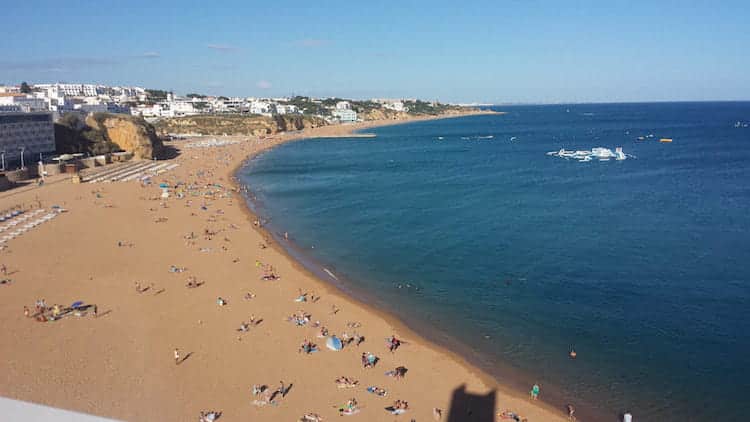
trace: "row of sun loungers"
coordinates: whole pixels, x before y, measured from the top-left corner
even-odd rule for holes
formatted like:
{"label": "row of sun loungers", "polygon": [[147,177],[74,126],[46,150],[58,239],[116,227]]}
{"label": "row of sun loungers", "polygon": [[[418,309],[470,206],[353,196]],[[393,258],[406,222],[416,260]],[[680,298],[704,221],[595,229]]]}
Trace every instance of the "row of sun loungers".
{"label": "row of sun loungers", "polygon": [[180,165],[176,163],[168,163],[156,161],[139,161],[115,166],[96,172],[87,174],[83,176],[81,181],[89,183],[112,182],[125,182],[139,179],[144,176],[151,176],[161,174],[175,168]]}
{"label": "row of sun loungers", "polygon": [[18,218],[14,219],[6,224],[0,227],[0,234],[5,234],[0,237],[0,244],[2,244],[21,235],[29,230],[54,218],[59,215],[59,211],[51,211],[43,209],[35,209],[37,210],[27,212]]}

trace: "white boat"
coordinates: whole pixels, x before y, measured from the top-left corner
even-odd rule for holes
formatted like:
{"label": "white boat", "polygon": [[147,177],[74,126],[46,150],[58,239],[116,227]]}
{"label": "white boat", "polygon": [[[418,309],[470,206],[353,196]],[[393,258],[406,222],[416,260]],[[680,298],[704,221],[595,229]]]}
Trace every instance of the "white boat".
{"label": "white boat", "polygon": [[592,156],[601,160],[608,159],[615,157],[615,154],[610,149],[601,147],[595,147],[597,148],[592,148],[591,153]]}
{"label": "white boat", "polygon": [[616,160],[625,160],[629,156],[623,152],[622,147],[617,147],[614,153],[611,149],[602,147],[596,147],[591,150],[578,150],[574,151],[562,149],[555,151],[546,152],[546,155],[559,157],[569,159],[575,159],[581,162],[587,162],[596,159],[600,161],[608,161],[613,158]]}

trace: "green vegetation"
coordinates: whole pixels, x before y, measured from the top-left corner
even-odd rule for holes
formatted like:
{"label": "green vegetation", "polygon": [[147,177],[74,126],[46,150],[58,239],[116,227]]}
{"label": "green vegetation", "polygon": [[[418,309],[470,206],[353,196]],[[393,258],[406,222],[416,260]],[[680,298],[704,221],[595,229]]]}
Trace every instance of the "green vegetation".
{"label": "green vegetation", "polygon": [[436,102],[432,103],[419,100],[413,101],[405,101],[404,104],[410,114],[419,114],[436,115],[441,114],[449,110],[454,108],[454,107]]}
{"label": "green vegetation", "polygon": [[167,96],[170,92],[162,90],[150,89],[146,89],[147,102],[152,104],[158,102],[167,100]]}
{"label": "green vegetation", "polygon": [[300,111],[305,115],[319,115],[323,116],[330,115],[330,110],[324,107],[323,102],[313,101],[310,97],[302,96],[295,96],[288,101],[281,104],[289,104],[297,106]]}
{"label": "green vegetation", "polygon": [[194,93],[188,93],[186,96],[186,97],[191,98],[201,98],[199,99],[207,98],[207,96],[205,95]]}
{"label": "green vegetation", "polygon": [[21,83],[20,88],[20,92],[26,94],[33,92],[27,82],[25,82],[25,81]]}

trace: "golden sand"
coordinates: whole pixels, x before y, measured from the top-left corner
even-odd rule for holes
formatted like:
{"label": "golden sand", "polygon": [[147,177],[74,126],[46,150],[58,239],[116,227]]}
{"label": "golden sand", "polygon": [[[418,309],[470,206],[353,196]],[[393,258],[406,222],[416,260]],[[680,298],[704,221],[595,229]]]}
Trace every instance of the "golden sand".
{"label": "golden sand", "polygon": [[[460,359],[412,333],[390,317],[352,299],[308,273],[267,239],[266,233],[253,227],[253,219],[232,182],[233,171],[249,156],[292,139],[340,135],[392,121],[312,129],[263,140],[242,138],[242,143],[216,148],[185,149],[173,160],[181,166],[153,178],[153,184],[143,188],[138,182],[73,184],[64,176],[51,177],[43,187],[31,185],[0,193],[0,210],[19,205],[30,207],[59,205],[69,211],[8,242],[0,257],[0,264],[6,264],[11,284],[0,286],[0,316],[4,332],[0,344],[0,395],[123,420],[140,421],[194,421],[203,410],[222,411],[221,421],[296,421],[307,412],[317,413],[327,420],[339,418],[337,408],[356,397],[361,411],[351,419],[362,421],[434,421],[434,408],[442,409],[442,421],[485,420],[487,411],[511,409],[531,421],[565,421],[562,413],[505,388]],[[78,300],[98,305],[98,315],[71,316],[52,322],[38,322],[23,315],[23,306],[32,307],[38,298],[67,306]],[[359,346],[350,345],[340,352],[328,351],[316,328],[296,326],[285,318],[302,309],[335,334],[359,332],[367,340]],[[178,180],[199,185],[195,192],[215,191],[212,195],[159,199],[158,183],[175,184]],[[285,396],[266,406],[253,405],[252,386],[266,384],[274,391],[282,381],[291,388]],[[396,417],[383,409],[398,399],[408,401],[409,411]],[[387,350],[384,339],[392,334],[409,342],[393,353]],[[375,368],[363,369],[360,358],[362,352],[372,352],[381,359]],[[297,352],[303,339],[314,341],[322,351],[308,355]],[[262,281],[263,270],[255,261],[272,266],[280,281]],[[318,302],[295,303],[300,289],[322,297]],[[342,375],[359,381],[356,388],[338,388],[334,381]],[[399,380],[383,375],[398,366],[409,368],[405,379]],[[263,321],[243,333],[235,330],[252,316]],[[365,391],[368,386],[380,386],[389,392],[385,399]],[[189,276],[206,283],[197,288],[185,288]],[[183,361],[176,366],[173,353],[177,347]],[[169,272],[171,265],[187,268],[183,273]],[[462,388],[477,399],[463,401]],[[362,327],[349,329],[348,322],[359,322]],[[218,296],[228,301],[226,306],[217,305]],[[136,293],[135,282],[148,290]],[[192,231],[196,235],[193,241],[184,238]],[[223,188],[207,188],[207,184],[219,184]],[[206,238],[205,229],[217,233]],[[249,291],[256,297],[243,299]]]}

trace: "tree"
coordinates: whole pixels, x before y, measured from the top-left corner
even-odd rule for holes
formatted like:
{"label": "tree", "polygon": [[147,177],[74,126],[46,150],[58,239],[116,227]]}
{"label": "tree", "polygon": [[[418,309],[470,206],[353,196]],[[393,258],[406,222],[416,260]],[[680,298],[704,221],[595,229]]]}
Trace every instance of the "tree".
{"label": "tree", "polygon": [[32,92],[32,91],[29,85],[28,85],[26,81],[22,82],[20,88],[20,92],[23,93],[27,94]]}

